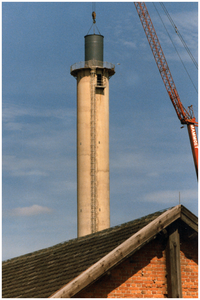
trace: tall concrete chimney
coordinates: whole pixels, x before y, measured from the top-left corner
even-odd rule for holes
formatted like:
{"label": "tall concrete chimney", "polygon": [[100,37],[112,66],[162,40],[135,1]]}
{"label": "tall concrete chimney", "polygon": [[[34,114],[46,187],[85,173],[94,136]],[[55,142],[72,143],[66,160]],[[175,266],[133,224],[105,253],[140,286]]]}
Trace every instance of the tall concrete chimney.
{"label": "tall concrete chimney", "polygon": [[90,34],[85,36],[85,61],[77,63],[71,66],[70,71],[71,75],[77,79],[77,207],[78,229],[78,237],[93,233],[110,227],[110,213],[109,178],[109,79],[115,72],[115,65],[103,61],[103,36],[99,34]]}

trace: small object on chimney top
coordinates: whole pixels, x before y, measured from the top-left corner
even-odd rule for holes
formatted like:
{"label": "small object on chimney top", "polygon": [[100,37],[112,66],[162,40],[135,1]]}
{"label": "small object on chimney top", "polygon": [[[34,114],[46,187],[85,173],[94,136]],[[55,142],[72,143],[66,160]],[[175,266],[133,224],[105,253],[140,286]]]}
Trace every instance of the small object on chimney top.
{"label": "small object on chimney top", "polygon": [[94,10],[92,13],[93,22],[95,25],[96,21],[96,14]]}

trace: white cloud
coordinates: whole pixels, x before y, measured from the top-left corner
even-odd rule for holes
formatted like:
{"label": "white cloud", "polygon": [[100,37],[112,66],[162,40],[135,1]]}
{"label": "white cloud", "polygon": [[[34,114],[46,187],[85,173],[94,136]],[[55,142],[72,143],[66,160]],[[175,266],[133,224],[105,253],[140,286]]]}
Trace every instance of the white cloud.
{"label": "white cloud", "polygon": [[185,11],[173,14],[171,14],[171,16],[173,19],[178,28],[180,27],[182,29],[187,31],[191,33],[198,32],[196,31],[197,27],[198,19],[198,14],[197,10],[193,11]]}
{"label": "white cloud", "polygon": [[198,193],[196,189],[195,190],[191,189],[192,190],[184,190],[180,191],[176,190],[167,190],[150,193],[146,194],[144,197],[143,201],[145,201],[157,203],[169,203],[169,205],[173,204],[178,204],[179,202],[179,191],[180,193],[180,203],[188,201],[186,202],[188,202],[194,199],[197,199],[198,195]]}
{"label": "white cloud", "polygon": [[35,215],[51,213],[53,211],[50,208],[37,205],[33,205],[29,207],[16,208],[12,209],[9,214],[12,216],[31,216]]}
{"label": "white cloud", "polygon": [[77,185],[77,183],[75,179],[74,181],[70,179],[66,180],[60,180],[56,182],[54,181],[52,184],[51,188],[52,192],[58,195],[62,194],[67,195],[71,191],[76,193]]}
{"label": "white cloud", "polygon": [[131,47],[129,48],[134,48],[135,50],[136,46],[136,43],[132,41],[122,41],[123,45],[126,46]]}
{"label": "white cloud", "polygon": [[[74,157],[66,157],[68,158],[62,157],[54,158],[47,156],[46,157],[42,155],[37,157],[38,156],[36,156],[29,158],[17,157],[13,155],[4,155],[3,158],[3,172],[8,172],[9,176],[41,176],[45,177],[55,173],[55,171],[64,172],[62,171],[66,172],[66,169],[76,169],[75,154]],[[51,159],[51,163],[49,163],[49,159]]]}
{"label": "white cloud", "polygon": [[[3,128],[7,130],[23,130],[27,131],[31,125],[32,130],[33,129],[37,127],[36,126],[37,122],[34,123],[34,126],[31,122],[29,127],[29,122],[23,120],[23,117],[29,118],[41,118],[45,123],[47,118],[52,118],[61,120],[64,124],[69,124],[69,121],[71,124],[72,119],[75,119],[76,115],[76,110],[75,108],[59,109],[61,108],[47,109],[23,108],[21,106],[11,103],[6,103],[4,102],[2,106],[2,114]],[[34,120],[37,121],[36,119]]]}
{"label": "white cloud", "polygon": [[111,160],[111,167],[116,173],[119,169],[121,171],[125,169],[129,169],[134,170],[137,172],[140,172],[140,170],[145,170],[147,176],[154,176],[162,173],[173,172],[180,172],[180,167],[179,169],[180,161],[184,161],[186,165],[186,163],[190,163],[191,161],[191,157],[183,154],[182,157],[178,154],[175,153],[170,155],[169,157],[163,157],[162,155],[158,156],[153,156],[153,152],[152,154],[148,154],[144,152],[138,153],[134,153],[134,151],[131,153],[124,153],[120,154],[112,155]]}
{"label": "white cloud", "polygon": [[47,176],[48,174],[47,170],[44,171],[44,168],[42,171],[42,167],[41,163],[43,162],[37,160],[36,158],[27,159],[25,158],[17,158],[16,156],[12,155],[4,155],[3,158],[3,170],[8,172],[13,176],[27,176],[31,175],[38,176]]}
{"label": "white cloud", "polygon": [[[180,34],[197,61],[198,54],[197,50],[198,40],[198,30],[197,32],[198,16],[197,11],[185,11],[177,13],[171,13],[171,16]],[[162,46],[165,46],[166,51],[164,51],[166,56],[168,60],[174,60],[172,61],[178,60],[179,62],[179,58],[176,53],[161,22],[158,17],[155,22],[158,27],[157,33],[160,40]],[[191,60],[178,36],[175,32],[166,16],[164,16],[163,19],[166,27],[183,61],[187,61],[191,62]]]}

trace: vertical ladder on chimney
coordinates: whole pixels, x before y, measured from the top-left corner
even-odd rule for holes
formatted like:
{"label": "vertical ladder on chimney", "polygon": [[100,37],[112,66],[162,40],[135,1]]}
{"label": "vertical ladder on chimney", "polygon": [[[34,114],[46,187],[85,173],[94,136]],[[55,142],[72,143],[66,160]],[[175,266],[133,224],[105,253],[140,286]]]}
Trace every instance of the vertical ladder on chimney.
{"label": "vertical ladder on chimney", "polygon": [[91,233],[97,232],[96,231],[96,106],[95,87],[95,69],[92,69],[91,72]]}

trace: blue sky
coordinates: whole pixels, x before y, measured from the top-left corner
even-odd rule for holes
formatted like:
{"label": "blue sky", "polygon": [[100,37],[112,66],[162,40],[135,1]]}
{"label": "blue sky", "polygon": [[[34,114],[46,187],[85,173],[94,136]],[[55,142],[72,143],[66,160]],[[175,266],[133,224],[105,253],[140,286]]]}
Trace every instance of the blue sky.
{"label": "blue sky", "polygon": [[[88,32],[92,24],[92,2],[3,2],[2,7],[2,86],[3,90],[2,105],[2,149],[3,161],[2,240],[3,260],[44,248],[77,237],[76,200],[76,79],[70,75],[70,65],[84,60],[84,37]],[[104,60],[115,64],[116,73],[110,80],[110,189],[111,227],[178,204],[180,191],[181,203],[197,215],[198,205],[197,180],[188,136],[187,128],[182,129],[164,86],[134,5],[130,2],[96,2],[97,26],[104,39]],[[196,118],[198,113],[198,99],[197,94],[181,63],[151,2],[147,2],[147,6],[182,102],[185,108],[192,104]],[[167,9],[196,60],[198,53],[198,24],[198,2],[165,2]],[[165,15],[159,3],[155,4],[163,19],[167,28],[196,87],[198,82],[196,69]]]}

